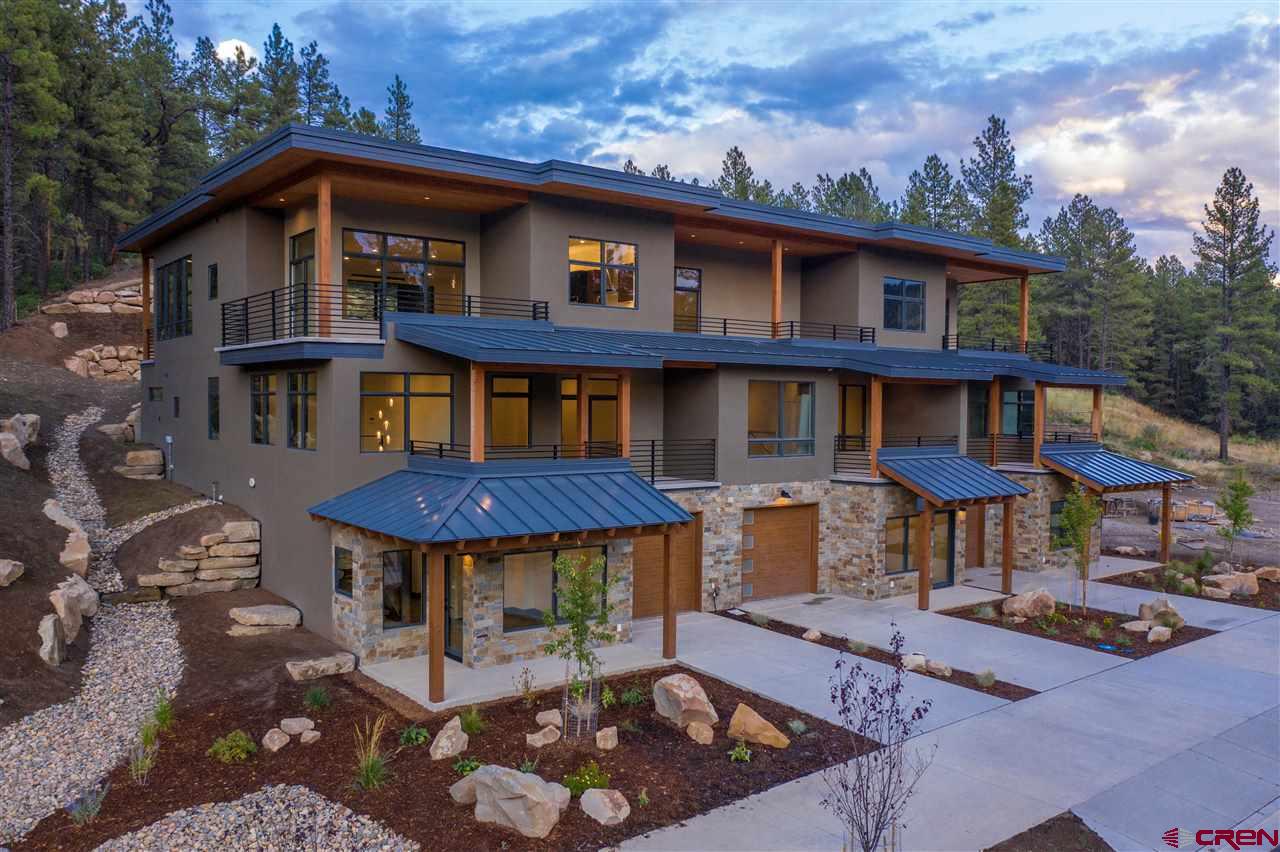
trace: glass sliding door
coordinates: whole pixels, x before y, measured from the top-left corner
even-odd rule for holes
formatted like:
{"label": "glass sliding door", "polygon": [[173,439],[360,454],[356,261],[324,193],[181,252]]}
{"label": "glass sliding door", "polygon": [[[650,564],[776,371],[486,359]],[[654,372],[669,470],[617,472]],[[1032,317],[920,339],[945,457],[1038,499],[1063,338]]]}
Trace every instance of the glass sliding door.
{"label": "glass sliding door", "polygon": [[446,557],[445,562],[445,599],[444,604],[445,632],[444,655],[461,662],[463,649],[462,584],[463,571],[461,562],[465,557]]}

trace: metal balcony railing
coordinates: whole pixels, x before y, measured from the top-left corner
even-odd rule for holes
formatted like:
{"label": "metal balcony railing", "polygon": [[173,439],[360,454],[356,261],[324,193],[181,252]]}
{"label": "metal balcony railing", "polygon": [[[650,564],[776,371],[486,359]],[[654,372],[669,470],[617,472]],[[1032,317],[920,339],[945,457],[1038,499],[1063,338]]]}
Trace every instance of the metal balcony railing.
{"label": "metal balcony railing", "polygon": [[766,320],[703,316],[696,317],[676,317],[673,327],[676,332],[721,336],[739,336],[781,339],[796,338],[838,340],[865,343],[875,343],[876,331],[874,327],[803,321],[783,321],[776,323]]}
{"label": "metal balcony railing", "polygon": [[1055,363],[1054,347],[1052,343],[1045,341],[1029,341],[1024,344],[1017,340],[971,335],[945,335],[942,339],[942,349],[947,350],[960,350],[983,351],[1018,354],[1024,354],[1033,360]]}
{"label": "metal balcony railing", "polygon": [[[994,440],[995,446],[994,464],[1032,464],[1034,455],[1034,434],[1030,432],[1019,432],[988,437],[984,440],[971,438],[968,441],[968,455],[975,457],[975,445],[980,440],[985,444],[986,456],[981,460],[988,464],[992,464],[991,445]],[[1042,444],[1081,443],[1097,442],[1100,438],[1094,433],[1086,431],[1064,430],[1045,430]]]}
{"label": "metal balcony railing", "polygon": [[[871,470],[869,438],[864,435],[835,435],[833,471],[838,475],[870,476]],[[958,446],[958,435],[920,435],[918,436],[883,436],[881,445],[881,449],[907,447],[937,447]]]}
{"label": "metal balcony railing", "polygon": [[716,476],[716,440],[712,438],[695,439],[656,439],[633,441],[630,450],[631,463],[636,472],[652,484],[661,481],[714,481]]}
{"label": "metal balcony railing", "polygon": [[[621,445],[610,442],[589,442],[585,445],[576,443],[545,443],[522,446],[503,446],[485,445],[485,461],[506,460],[567,460],[587,458],[621,458]],[[417,441],[410,441],[410,453],[415,456],[466,460],[470,458],[470,445],[466,443]]]}

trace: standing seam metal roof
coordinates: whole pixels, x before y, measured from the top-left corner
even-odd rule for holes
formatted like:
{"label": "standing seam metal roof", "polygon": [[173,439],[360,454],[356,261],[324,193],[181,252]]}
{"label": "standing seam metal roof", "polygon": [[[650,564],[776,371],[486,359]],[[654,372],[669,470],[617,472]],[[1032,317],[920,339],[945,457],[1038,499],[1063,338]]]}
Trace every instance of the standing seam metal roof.
{"label": "standing seam metal roof", "polygon": [[1099,443],[1051,445],[1042,446],[1041,455],[1059,466],[1105,488],[1130,488],[1135,486],[1160,484],[1194,480],[1192,475],[1108,451]]}
{"label": "standing seam metal roof", "polygon": [[1026,487],[973,459],[959,455],[955,447],[889,448],[880,450],[877,456],[880,467],[923,489],[921,496],[939,503],[990,499],[1021,496],[1031,492]]}

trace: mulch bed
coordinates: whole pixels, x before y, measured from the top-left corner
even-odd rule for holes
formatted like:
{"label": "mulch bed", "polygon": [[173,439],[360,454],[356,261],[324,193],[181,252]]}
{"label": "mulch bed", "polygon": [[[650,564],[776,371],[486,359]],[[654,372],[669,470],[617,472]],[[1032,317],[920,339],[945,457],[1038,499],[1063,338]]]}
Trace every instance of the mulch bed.
{"label": "mulch bed", "polygon": [[[225,503],[206,506],[176,515],[149,526],[124,542],[117,551],[117,564],[126,588],[135,587],[137,575],[155,573],[159,559],[174,557],[179,546],[186,544],[198,544],[201,536],[219,531],[226,522],[236,520],[252,520],[251,516],[237,506]],[[189,495],[187,499],[194,499],[196,495]]]}
{"label": "mulch bed", "polygon": [[[596,849],[678,822],[854,756],[857,748],[848,733],[822,720],[692,671],[721,716],[713,745],[702,747],[655,716],[650,697],[653,680],[684,669],[675,666],[607,679],[616,694],[633,684],[644,691],[646,705],[634,708],[615,706],[602,712],[601,727],[631,721],[638,731],[619,730],[619,747],[609,752],[598,752],[593,741],[571,744],[561,741],[537,751],[526,747],[524,734],[536,732],[535,713],[560,706],[560,689],[537,693],[533,708],[518,697],[481,706],[487,729],[472,738],[464,756],[516,768],[525,759],[538,758],[537,775],[557,782],[592,758],[611,776],[610,786],[625,793],[633,810],[622,826],[602,827],[584,814],[575,800],[547,839],[540,841],[473,820],[473,807],[454,804],[447,790],[459,777],[451,759],[431,761],[427,745],[399,748],[399,733],[411,719],[425,725],[433,736],[457,710],[434,715],[406,701],[386,704],[360,673],[322,681],[333,702],[326,711],[307,711],[303,701],[308,684],[293,684],[274,659],[298,656],[272,649],[281,640],[298,642],[309,633],[297,631],[239,640],[218,639],[230,594],[215,605],[191,599],[208,610],[197,614],[179,604],[183,641],[232,649],[220,666],[206,671],[200,662],[219,656],[216,648],[199,651],[178,694],[176,727],[165,736],[146,786],[135,785],[122,765],[110,777],[111,788],[94,823],[77,828],[62,810],[43,821],[17,848],[86,849],[148,824],[173,811],[206,802],[235,799],[271,783],[300,784],[373,818],[429,849]],[[296,739],[275,755],[262,750],[245,764],[224,765],[205,755],[214,738],[242,728],[257,741],[284,716],[309,715],[322,733],[320,741],[304,747]],[[801,719],[810,729],[783,751],[753,745],[750,763],[731,763],[726,724],[738,702],[745,702],[784,731],[790,719]],[[393,751],[391,783],[368,793],[354,787],[355,756],[354,727],[385,712],[388,716],[387,750]],[[240,678],[231,669],[238,655],[248,663],[250,677]],[[205,627],[202,631],[186,630],[193,617]],[[643,789],[651,804],[638,804]],[[395,707],[419,711],[402,714]]]}
{"label": "mulch bed", "polygon": [[[997,679],[991,687],[983,687],[978,681],[976,674],[952,667],[952,677],[944,677],[923,671],[913,673],[940,680],[1010,701],[1017,701],[1039,694],[1036,690]],[[850,649],[848,637],[836,637],[823,633],[816,643],[837,651],[850,654],[892,666],[898,665],[900,659],[890,652],[868,644],[863,652]],[[735,614],[725,609],[714,614],[803,640],[805,628],[772,619],[766,624],[758,624],[745,614]]]}
{"label": "mulch bed", "polygon": [[[1222,602],[1240,606],[1250,607],[1280,612],[1280,582],[1259,579],[1259,594],[1244,598],[1233,597]],[[1161,592],[1152,585],[1153,575],[1150,569],[1109,576],[1098,581],[1105,583],[1159,593]]]}
{"label": "mulch bed", "polygon": [[[1058,616],[1052,623],[1047,619],[1031,619],[1018,623],[1000,614],[999,606],[994,606],[996,618],[986,618],[981,616],[982,607],[968,606],[939,612],[941,614],[1128,658],[1141,658],[1215,634],[1216,631],[1187,624],[1175,631],[1168,642],[1157,644],[1148,643],[1145,633],[1130,633],[1122,629],[1123,624],[1137,619],[1136,615],[1091,608],[1085,613],[1058,601],[1056,612]],[[1085,635],[1089,625],[1095,625],[1101,632],[1101,638],[1095,639]],[[1127,637],[1130,645],[1116,644],[1123,641],[1122,637]]]}
{"label": "mulch bed", "polygon": [[1071,811],[1066,811],[1043,822],[988,849],[987,852],[1045,852],[1052,849],[1056,852],[1112,852],[1112,847]]}

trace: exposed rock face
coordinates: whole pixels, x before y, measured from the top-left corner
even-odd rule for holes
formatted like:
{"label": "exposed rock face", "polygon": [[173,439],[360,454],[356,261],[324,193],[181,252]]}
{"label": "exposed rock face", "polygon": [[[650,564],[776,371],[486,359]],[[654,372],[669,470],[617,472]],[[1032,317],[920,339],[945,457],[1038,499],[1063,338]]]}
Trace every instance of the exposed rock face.
{"label": "exposed rock face", "polygon": [[354,654],[343,652],[335,655],[307,660],[293,661],[286,662],[286,668],[293,680],[298,681],[305,681],[338,674],[346,673],[354,670],[355,662]]}
{"label": "exposed rock face", "polygon": [[781,749],[789,746],[790,740],[774,726],[745,704],[739,703],[731,719],[728,731],[729,737]]}
{"label": "exposed rock face", "polygon": [[533,748],[541,748],[557,741],[561,738],[561,734],[560,729],[552,725],[548,725],[535,733],[531,734],[526,734],[526,744]]}
{"label": "exposed rock face", "polygon": [[1232,574],[1205,576],[1202,582],[1208,586],[1213,586],[1226,591],[1232,597],[1249,597],[1259,593],[1258,578],[1255,573],[1234,573]]}
{"label": "exposed rock face", "polygon": [[290,742],[290,736],[282,730],[278,728],[271,728],[264,736],[262,740],[262,746],[274,754]]}
{"label": "exposed rock face", "polygon": [[460,716],[455,716],[440,730],[434,739],[429,751],[432,759],[437,760],[457,756],[468,746],[469,736],[462,730]]}
{"label": "exposed rock face", "polygon": [[610,726],[598,730],[596,734],[596,747],[604,751],[610,751],[617,747],[618,743],[618,730],[616,726]]}
{"label": "exposed rock face", "polygon": [[713,742],[714,736],[714,731],[710,726],[704,723],[695,721],[690,723],[686,728],[686,734],[694,741],[702,745],[709,745]]}
{"label": "exposed rock face", "polygon": [[259,626],[264,625],[293,627],[301,624],[301,612],[293,606],[266,604],[255,606],[231,608],[228,613],[229,617],[234,621],[242,625],[252,625]]}
{"label": "exposed rock face", "polygon": [[25,569],[24,564],[15,560],[7,559],[0,559],[0,588],[8,586],[18,580],[23,574]]}
{"label": "exposed rock face", "polygon": [[10,432],[0,432],[0,458],[22,470],[30,470],[30,463],[19,440]]}
{"label": "exposed rock face", "polygon": [[551,725],[559,728],[563,728],[563,721],[560,709],[551,709],[539,712],[535,718],[535,722],[540,726],[545,727]]}
{"label": "exposed rock face", "polygon": [[[136,346],[122,345],[99,344],[91,348],[78,350],[73,358],[64,359],[64,367],[80,375],[112,381],[136,381],[141,379],[139,354]],[[81,312],[110,313],[120,313],[125,311],[114,310],[118,306],[99,303],[93,303],[81,306]]]}
{"label": "exposed rock face", "polygon": [[1044,588],[1040,588],[1004,599],[1002,610],[1005,615],[1033,618],[1044,616],[1055,611],[1055,598]]}
{"label": "exposed rock face", "polygon": [[65,647],[65,641],[62,622],[57,614],[48,614],[42,618],[38,626],[38,634],[41,640],[41,645],[38,653],[40,657],[47,665],[55,667],[61,664],[66,658]]}
{"label": "exposed rock face", "polygon": [[630,807],[625,797],[620,791],[607,789],[597,789],[593,788],[583,792],[580,803],[583,812],[602,825],[616,825],[621,823],[630,815]]}
{"label": "exposed rock face", "polygon": [[568,790],[561,785],[547,782],[535,774],[490,764],[481,767],[457,782],[450,787],[450,796],[459,804],[475,804],[474,816],[478,822],[494,824],[515,830],[527,838],[545,838],[555,826],[568,802]]}
{"label": "exposed rock face", "polygon": [[699,721],[712,726],[718,722],[718,716],[714,707],[710,702],[705,692],[695,679],[686,674],[680,673],[666,676],[654,683],[653,690],[653,698],[656,710],[660,716],[669,720],[681,728],[685,728],[690,722]]}

